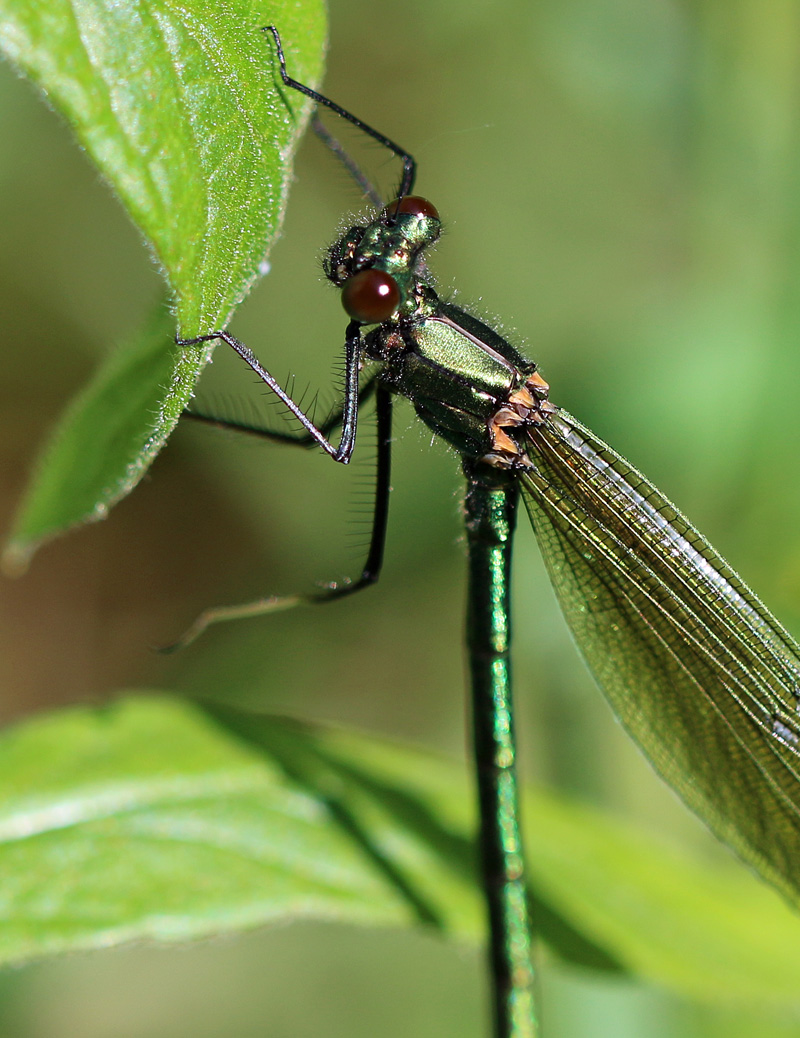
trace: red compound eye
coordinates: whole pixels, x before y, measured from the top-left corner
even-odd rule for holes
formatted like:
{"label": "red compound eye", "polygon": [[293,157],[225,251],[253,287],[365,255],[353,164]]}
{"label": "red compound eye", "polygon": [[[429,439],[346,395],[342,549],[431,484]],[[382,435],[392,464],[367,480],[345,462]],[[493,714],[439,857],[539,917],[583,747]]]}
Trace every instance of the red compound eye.
{"label": "red compound eye", "polygon": [[400,214],[406,214],[439,220],[439,214],[435,206],[426,199],[419,196],[406,196],[399,200],[395,200],[387,205],[382,212],[384,216],[391,219]]}
{"label": "red compound eye", "polygon": [[363,324],[381,323],[387,320],[397,308],[401,300],[400,291],[394,278],[383,271],[373,268],[358,272],[347,279],[342,288],[342,303],[345,310],[351,318]]}

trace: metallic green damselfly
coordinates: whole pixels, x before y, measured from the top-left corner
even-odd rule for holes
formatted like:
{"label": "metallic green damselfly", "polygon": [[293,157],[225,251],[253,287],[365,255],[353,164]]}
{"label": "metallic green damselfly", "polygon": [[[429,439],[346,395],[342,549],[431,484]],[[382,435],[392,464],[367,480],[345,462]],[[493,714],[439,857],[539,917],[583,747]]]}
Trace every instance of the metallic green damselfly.
{"label": "metallic green damselfly", "polygon": [[[210,611],[193,626],[184,642],[214,621],[349,595],[375,582],[381,567],[388,512],[392,404],[397,394],[410,400],[420,419],[459,454],[466,479],[465,516],[469,555],[468,628],[483,881],[488,910],[495,1038],[522,1038],[536,1034],[530,935],[518,814],[509,661],[509,576],[514,523],[521,494],[569,626],[590,669],[623,723],[660,773],[713,830],[781,891],[796,901],[800,866],[800,715],[800,648],[725,562],[669,501],[622,457],[549,399],[549,388],[533,364],[487,324],[438,296],[423,256],[441,233],[439,214],[430,202],[412,194],[417,168],[410,154],[345,110],[288,75],[278,32],[272,28],[282,82],[353,124],[403,160],[403,174],[397,197],[385,206],[320,123],[317,131],[354,174],[377,211],[348,229],[329,250],[324,271],[340,290],[349,319],[345,340],[345,393],[343,407],[318,427],[243,344],[222,330],[183,341],[185,345],[219,338],[233,348],[303,426],[303,434],[266,433],[273,438],[320,446],[337,461],[348,463],[354,447],[359,408],[367,397],[374,397],[378,420],[378,458],[373,529],[367,561],[358,580],[292,599],[271,599]],[[339,424],[343,431],[337,447],[327,437]]]}

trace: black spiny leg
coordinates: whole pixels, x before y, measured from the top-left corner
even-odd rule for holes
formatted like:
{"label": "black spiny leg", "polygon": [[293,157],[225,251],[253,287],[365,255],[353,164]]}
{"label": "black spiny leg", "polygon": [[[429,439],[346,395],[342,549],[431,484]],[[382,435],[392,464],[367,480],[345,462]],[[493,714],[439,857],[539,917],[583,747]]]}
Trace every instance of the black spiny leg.
{"label": "black spiny leg", "polygon": [[349,322],[346,333],[345,352],[345,388],[342,415],[342,436],[338,447],[334,447],[323,432],[288,394],[277,381],[263,366],[253,352],[247,346],[225,331],[216,331],[188,339],[175,339],[179,346],[188,346],[218,339],[230,346],[281,401],[303,427],[310,438],[320,446],[336,461],[347,464],[352,454],[356,435],[359,395],[359,373],[361,361],[361,350],[360,323],[354,320]]}
{"label": "black spiny leg", "polygon": [[412,192],[416,175],[416,163],[412,156],[391,140],[325,96],[294,79],[288,75],[280,36],[276,27],[268,26],[263,30],[271,33],[275,42],[281,77],[285,85],[309,97],[317,104],[328,108],[391,151],[401,159],[403,164],[403,174],[398,194],[401,199]]}
{"label": "black spiny leg", "polygon": [[[223,606],[204,610],[176,642],[163,648],[163,652],[173,652],[191,643],[209,626],[218,622],[256,616],[285,610],[303,604],[319,604],[353,594],[377,582],[382,566],[388,521],[391,466],[391,439],[392,397],[385,387],[371,379],[356,396],[356,406],[374,391],[376,399],[377,431],[377,466],[372,525],[368,554],[360,576],[356,580],[329,585],[315,592],[282,597],[272,596],[233,606]],[[342,410],[331,415],[320,429],[314,426],[315,436],[308,432],[298,435],[269,431],[247,426],[243,423],[228,422],[199,415],[192,416],[223,428],[232,428],[271,439],[290,441],[303,447],[318,442],[318,436],[347,420],[346,403]]]}
{"label": "black spiny leg", "polygon": [[[287,429],[268,428],[264,425],[237,419],[224,418],[194,410],[186,409],[183,413],[183,418],[224,430],[250,435],[258,438],[308,449],[318,446],[317,440],[307,432],[298,432]],[[315,423],[319,432],[327,438],[335,429],[343,424],[344,406],[335,406],[322,421]],[[374,374],[360,387],[358,395],[358,410],[376,394],[376,379]]]}

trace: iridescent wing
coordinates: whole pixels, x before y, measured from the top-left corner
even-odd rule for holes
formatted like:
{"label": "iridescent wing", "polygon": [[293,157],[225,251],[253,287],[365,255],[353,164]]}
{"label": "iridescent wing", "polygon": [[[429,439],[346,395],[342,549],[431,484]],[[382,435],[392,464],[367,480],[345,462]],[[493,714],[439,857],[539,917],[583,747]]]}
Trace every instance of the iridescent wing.
{"label": "iridescent wing", "polygon": [[663,777],[712,830],[792,900],[800,902],[800,648],[738,576],[668,500],[628,462],[562,410],[529,431],[531,468],[522,477],[523,495],[560,604],[583,657],[625,727]]}

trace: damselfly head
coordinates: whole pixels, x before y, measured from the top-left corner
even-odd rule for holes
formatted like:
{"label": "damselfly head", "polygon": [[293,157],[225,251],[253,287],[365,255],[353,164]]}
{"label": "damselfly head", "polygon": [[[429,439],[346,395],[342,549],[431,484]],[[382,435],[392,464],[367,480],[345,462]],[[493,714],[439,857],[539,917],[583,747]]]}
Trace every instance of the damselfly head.
{"label": "damselfly head", "polygon": [[406,196],[395,200],[383,208],[369,224],[352,227],[332,245],[324,262],[326,276],[342,289],[343,306],[350,317],[363,324],[382,323],[391,319],[395,313],[412,299],[415,280],[421,276],[420,256],[423,250],[435,242],[441,232],[441,224],[437,210],[429,201],[417,196]]}

